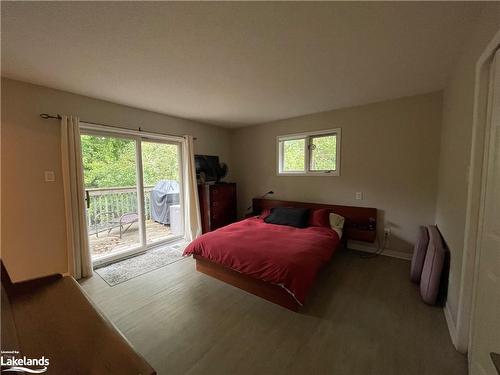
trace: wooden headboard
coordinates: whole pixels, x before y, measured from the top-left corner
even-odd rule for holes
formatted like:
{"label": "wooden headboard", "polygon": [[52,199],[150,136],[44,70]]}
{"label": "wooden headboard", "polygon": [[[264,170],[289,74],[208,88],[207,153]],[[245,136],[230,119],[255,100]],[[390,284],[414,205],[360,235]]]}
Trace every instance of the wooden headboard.
{"label": "wooden headboard", "polygon": [[[253,210],[255,214],[259,214],[265,209],[270,209],[276,207],[294,207],[314,209],[328,208],[339,215],[343,216],[346,220],[344,227],[344,236],[348,239],[367,242],[374,242],[376,238],[376,231],[377,209],[375,208],[333,205],[314,203],[288,201],[254,198],[253,201]],[[371,221],[375,224],[375,228],[369,229],[367,224]]]}

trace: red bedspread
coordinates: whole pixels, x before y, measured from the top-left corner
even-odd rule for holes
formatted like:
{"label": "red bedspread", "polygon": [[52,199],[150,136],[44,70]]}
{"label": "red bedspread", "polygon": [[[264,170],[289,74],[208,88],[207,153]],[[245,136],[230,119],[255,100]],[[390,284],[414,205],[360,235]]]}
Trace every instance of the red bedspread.
{"label": "red bedspread", "polygon": [[310,227],[302,229],[286,226],[265,223],[262,219],[254,217],[227,226],[205,234],[193,241],[184,251],[184,255],[196,254],[249,276],[284,287],[302,305],[320,267],[329,260],[340,242],[337,233],[326,227]]}

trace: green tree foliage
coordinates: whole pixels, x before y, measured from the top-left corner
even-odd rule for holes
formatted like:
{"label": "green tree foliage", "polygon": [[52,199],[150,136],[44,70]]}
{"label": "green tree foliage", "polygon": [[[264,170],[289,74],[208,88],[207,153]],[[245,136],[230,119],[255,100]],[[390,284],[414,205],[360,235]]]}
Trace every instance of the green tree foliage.
{"label": "green tree foliage", "polygon": [[[331,170],[335,170],[336,166],[336,135],[329,135],[327,136],[320,136],[308,138],[307,139],[311,141],[311,170],[315,171]],[[302,139],[289,140],[283,141],[283,171],[294,172],[305,171],[305,146],[306,138]]]}
{"label": "green tree foliage", "polygon": [[336,162],[336,136],[330,136],[324,136],[320,137],[312,138],[312,146],[313,144],[311,155],[311,170],[335,170]]}
{"label": "green tree foliage", "polygon": [[179,181],[179,146],[174,144],[170,144],[150,142],[143,142],[142,145],[143,172],[144,178],[144,185],[155,185],[158,181],[162,179]]}
{"label": "green tree foliage", "polygon": [[[88,135],[81,135],[81,141],[85,188],[119,187],[136,186],[136,156],[135,141],[129,139]],[[142,142],[142,150],[144,186],[153,185],[162,179],[179,180],[178,145],[150,142]]]}
{"label": "green tree foliage", "polygon": [[305,170],[305,160],[304,155],[305,139],[298,139],[294,140],[288,140],[283,142],[283,170],[292,172],[303,171]]}

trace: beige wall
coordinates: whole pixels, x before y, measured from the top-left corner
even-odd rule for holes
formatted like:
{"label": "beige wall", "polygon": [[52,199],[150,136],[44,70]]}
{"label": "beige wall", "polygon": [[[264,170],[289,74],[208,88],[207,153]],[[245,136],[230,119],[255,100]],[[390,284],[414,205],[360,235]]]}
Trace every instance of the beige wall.
{"label": "beige wall", "polygon": [[436,222],[450,250],[451,256],[448,297],[448,302],[455,324],[458,304],[464,242],[465,218],[466,214],[469,165],[470,159],[475,81],[475,65],[480,55],[488,43],[499,29],[500,23],[500,3],[491,3],[486,6],[480,19],[477,23],[478,27],[464,46],[463,52],[450,77],[449,83],[444,91],[443,114],[443,123],[441,136],[438,187],[436,211]]}
{"label": "beige wall", "polygon": [[[146,111],[7,79],[2,79],[1,102],[2,115],[1,164],[1,184],[2,216],[1,221],[2,257],[13,279],[17,281],[54,273],[67,271],[67,261],[65,248],[65,227],[61,173],[59,128],[57,120],[43,120],[38,117],[40,113],[74,114],[87,121],[105,123],[126,127],[136,128],[140,126],[145,130],[179,135],[190,134],[196,137],[194,152],[219,155],[223,161],[229,161],[229,132],[225,129]],[[44,183],[44,170],[55,170],[56,183]]]}
{"label": "beige wall", "polygon": [[[442,92],[427,94],[350,108],[309,115],[276,122],[233,130],[231,143],[232,151],[233,178],[238,184],[238,197],[239,215],[243,214],[253,198],[271,190],[275,191],[274,198],[292,200],[375,207],[380,210],[380,230],[385,222],[391,226],[392,236],[387,248],[398,251],[411,252],[419,224],[434,224],[437,186],[437,161],[439,157],[439,138],[442,116]],[[276,135],[332,128],[342,128],[341,161],[341,177],[320,177],[276,176]],[[355,200],[356,191],[363,191],[363,201]]]}

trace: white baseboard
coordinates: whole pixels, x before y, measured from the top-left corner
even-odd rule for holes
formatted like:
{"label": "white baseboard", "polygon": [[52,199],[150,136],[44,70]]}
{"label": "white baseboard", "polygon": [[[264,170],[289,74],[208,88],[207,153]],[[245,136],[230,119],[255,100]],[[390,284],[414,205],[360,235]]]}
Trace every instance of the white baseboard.
{"label": "white baseboard", "polygon": [[[395,258],[407,260],[411,260],[412,256],[412,254],[405,252],[401,252],[388,249],[386,249],[380,254],[382,255]],[[370,253],[375,253],[377,250],[377,248],[349,241],[347,247],[349,249],[365,252]]]}
{"label": "white baseboard", "polygon": [[457,348],[457,337],[456,326],[452,316],[450,308],[448,303],[446,302],[444,308],[443,306],[443,310],[445,318],[453,345]]}

